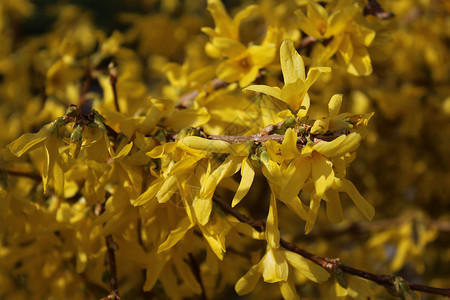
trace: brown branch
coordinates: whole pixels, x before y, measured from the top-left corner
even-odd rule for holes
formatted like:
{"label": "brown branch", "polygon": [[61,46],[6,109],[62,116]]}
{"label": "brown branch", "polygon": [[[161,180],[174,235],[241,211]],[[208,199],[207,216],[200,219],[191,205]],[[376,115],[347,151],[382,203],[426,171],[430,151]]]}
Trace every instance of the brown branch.
{"label": "brown branch", "polygon": [[364,16],[369,15],[373,15],[383,20],[389,19],[395,16],[394,13],[390,12],[386,12],[377,1],[378,0],[368,0],[368,2],[364,8],[363,12]]}
{"label": "brown branch", "polygon": [[201,276],[201,274],[199,266],[192,253],[190,253],[188,254],[191,267],[191,269],[193,272],[201,288],[201,296],[202,300],[207,300],[206,292],[205,289]]}
{"label": "brown branch", "polygon": [[120,112],[120,109],[118,99],[117,89],[116,87],[118,74],[117,71],[117,67],[113,60],[112,60],[108,66],[108,68],[110,76],[109,78],[113,93],[115,108],[117,112]]}
{"label": "brown branch", "polygon": [[[248,141],[251,141],[255,143],[263,143],[272,140],[277,142],[282,143],[284,139],[284,135],[278,134],[273,134],[265,135],[255,134],[257,135],[245,136],[239,136],[217,135],[207,135],[206,138],[213,140],[220,140],[225,141],[229,143],[240,143]],[[344,130],[340,132],[335,132],[330,134],[312,135],[315,143],[322,141],[330,141],[342,135],[347,134]],[[304,145],[305,143],[300,135],[297,138],[297,144]]]}
{"label": "brown branch", "polygon": [[[345,273],[357,276],[374,282],[384,287],[389,290],[395,290],[394,279],[399,276],[392,275],[374,274],[350,267],[341,263],[340,259],[331,259],[318,256],[298,247],[294,244],[280,238],[280,245],[285,249],[294,252],[332,272],[336,272],[338,269]],[[240,221],[248,224],[260,232],[265,231],[265,222],[261,221],[257,221],[252,218],[238,212],[222,200],[215,196],[214,195],[213,201],[225,212],[233,216]],[[406,282],[412,291],[413,290],[438,295],[450,297],[450,288],[448,289],[432,287],[423,285]]]}
{"label": "brown branch", "polygon": [[4,172],[11,176],[24,177],[29,178],[34,180],[39,181],[42,179],[40,175],[38,174],[32,173],[28,173],[17,171],[2,169],[0,169],[0,172]]}
{"label": "brown branch", "polygon": [[[194,90],[181,95],[180,97],[176,104],[176,107],[181,109],[185,109],[190,107],[195,98],[199,95],[200,91],[198,90]],[[229,85],[229,83],[218,78],[216,78],[207,83],[202,86],[203,90],[208,94],[209,94],[214,91],[225,87]]]}
{"label": "brown branch", "polygon": [[87,97],[86,97],[89,90],[89,88],[92,82],[92,67],[88,67],[87,71],[86,72],[86,77],[84,81],[80,92],[79,105],[80,108],[83,108],[86,104]]}
{"label": "brown branch", "polygon": [[116,264],[115,255],[114,251],[118,250],[118,248],[116,244],[115,244],[113,240],[112,235],[107,235],[105,238],[106,243],[107,247],[107,251],[105,259],[106,264],[109,266],[110,286],[110,293],[107,297],[107,299],[111,299],[120,300],[118,286],[117,273],[117,269]]}
{"label": "brown branch", "polygon": [[313,37],[309,36],[303,38],[300,43],[299,48],[299,49],[303,49],[311,47],[315,42],[316,44],[317,39]]}
{"label": "brown branch", "polygon": [[[105,264],[109,267],[109,272],[110,294],[106,297],[105,297],[100,300],[105,300],[109,299],[114,300],[121,300],[119,294],[117,274],[117,270],[115,256],[115,252],[118,248],[113,239],[112,235],[106,235],[105,239],[107,250],[105,257]],[[99,203],[95,208],[95,215],[100,216],[105,210],[105,203]]]}

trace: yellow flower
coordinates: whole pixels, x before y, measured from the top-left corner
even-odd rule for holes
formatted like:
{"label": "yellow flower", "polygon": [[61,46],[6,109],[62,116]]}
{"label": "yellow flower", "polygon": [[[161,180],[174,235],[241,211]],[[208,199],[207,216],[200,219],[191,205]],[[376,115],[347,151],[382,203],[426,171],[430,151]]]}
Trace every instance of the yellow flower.
{"label": "yellow flower", "polygon": [[222,56],[226,57],[227,59],[219,64],[216,73],[219,78],[228,82],[239,81],[240,86],[243,87],[248,85],[255,80],[260,69],[271,63],[275,55],[275,44],[256,45],[252,45],[246,48],[244,45],[239,42],[228,38],[218,37],[213,39],[212,43],[220,52]]}
{"label": "yellow flower", "polygon": [[236,292],[240,295],[244,295],[250,293],[255,287],[262,275],[265,282],[272,283],[279,283],[282,295],[284,299],[299,299],[294,283],[294,273],[298,273],[306,277],[310,280],[316,282],[322,282],[327,280],[330,275],[326,270],[297,254],[292,252],[286,251],[281,248],[273,248],[268,246],[265,254],[258,264],[252,266],[248,272],[242,277],[238,281],[235,286]]}
{"label": "yellow flower", "polygon": [[299,118],[305,117],[309,108],[309,97],[307,93],[308,89],[312,86],[322,72],[328,72],[332,69],[325,67],[313,67],[309,69],[307,76],[305,76],[305,68],[303,60],[296,50],[291,40],[285,40],[282,44],[280,50],[280,60],[284,81],[284,85],[282,89],[278,87],[271,87],[264,85],[252,85],[244,89],[244,91],[249,91],[249,90],[269,95],[282,101],[288,105],[292,112],[296,113]]}
{"label": "yellow flower", "polygon": [[356,21],[355,17],[359,10],[358,4],[353,1],[345,0],[339,1],[336,6],[329,5],[334,10],[331,14],[317,2],[310,0],[307,1],[307,16],[300,10],[296,11],[298,18],[298,23],[301,30],[310,36],[320,40],[328,39],[332,38],[331,42],[326,46],[316,42],[312,52],[312,58],[313,64],[323,64],[337,53],[338,62],[346,67],[348,72],[356,76],[364,76],[372,73],[372,69],[371,60],[367,48],[372,42],[375,37],[375,32],[363,26]]}
{"label": "yellow flower", "polygon": [[45,126],[37,133],[32,134],[26,133],[10,144],[7,147],[11,153],[18,157],[41,146],[44,146],[45,156],[45,163],[42,172],[42,177],[44,190],[44,194],[48,192],[48,186],[50,181],[53,180],[53,185],[56,195],[61,196],[64,194],[64,179],[63,162],[59,151],[62,141],[59,136],[59,130],[64,124],[63,118],[59,118],[50,125]]}
{"label": "yellow flower", "polygon": [[258,7],[257,5],[251,5],[239,11],[232,20],[226,11],[226,10],[223,4],[220,0],[208,0],[208,9],[212,16],[216,25],[214,29],[206,27],[202,27],[202,31],[209,35],[211,37],[223,37],[235,40],[235,41],[239,41],[239,27],[241,22],[255,12]]}
{"label": "yellow flower", "polygon": [[[351,160],[352,154],[359,146],[361,139],[358,126],[364,127],[370,118],[371,114],[366,117],[344,114],[337,116],[342,98],[340,95],[335,95],[330,101],[329,108],[331,117],[316,121],[313,127],[320,128],[324,131],[356,128],[356,132],[339,135],[329,142],[321,140],[308,142],[300,151],[297,146],[297,133],[292,127],[286,130],[283,141],[281,145],[273,141],[264,142],[266,150],[260,155],[263,173],[273,187],[274,194],[294,212],[301,218],[307,221],[306,232],[311,232],[319,210],[321,199],[325,200],[327,205],[327,214],[330,220],[335,223],[341,222],[343,218],[339,196],[339,192],[344,192],[348,194],[358,208],[367,219],[371,220],[374,215],[374,208],[360,194],[352,183],[345,178],[345,168]],[[307,190],[310,195],[310,208],[308,213],[305,209],[298,196],[301,190]],[[270,208],[274,207],[271,202]]]}

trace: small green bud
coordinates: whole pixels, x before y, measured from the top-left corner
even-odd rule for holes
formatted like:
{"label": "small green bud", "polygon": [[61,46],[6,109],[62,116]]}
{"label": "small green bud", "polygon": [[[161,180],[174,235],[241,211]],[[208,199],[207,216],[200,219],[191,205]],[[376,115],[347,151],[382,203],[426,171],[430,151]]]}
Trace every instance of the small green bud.
{"label": "small green bud", "polygon": [[71,134],[70,139],[70,147],[69,151],[72,157],[72,158],[76,159],[79,155],[82,143],[82,136],[83,126],[79,125],[77,125]]}
{"label": "small green bud", "polygon": [[79,125],[77,125],[72,132],[70,137],[70,141],[76,143],[81,142],[82,138],[82,135],[83,127]]}
{"label": "small green bud", "polygon": [[49,132],[51,135],[59,133],[59,131],[62,127],[66,125],[67,123],[64,119],[63,117],[59,117],[51,123],[51,128],[50,126]]}
{"label": "small green bud", "polygon": [[79,111],[78,107],[75,105],[71,104],[67,109],[65,115],[66,116],[69,118],[74,118],[78,116],[80,112]]}

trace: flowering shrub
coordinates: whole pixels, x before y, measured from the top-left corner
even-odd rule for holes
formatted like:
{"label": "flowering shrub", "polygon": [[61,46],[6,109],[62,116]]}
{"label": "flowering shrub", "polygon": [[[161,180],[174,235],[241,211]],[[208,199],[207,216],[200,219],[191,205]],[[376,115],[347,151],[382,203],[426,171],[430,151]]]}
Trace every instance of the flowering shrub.
{"label": "flowering shrub", "polygon": [[[134,299],[237,298],[246,294],[259,299],[370,299],[392,297],[417,300],[420,292],[449,296],[448,281],[448,241],[441,232],[449,232],[448,184],[450,116],[448,44],[448,4],[443,1],[405,1],[388,3],[342,0],[259,1],[240,3],[229,1],[132,1],[111,14],[118,23],[105,25],[87,7],[64,4],[54,6],[22,0],[0,2],[0,96],[1,151],[0,220],[0,299]],[[38,34],[29,26],[47,11],[52,22]]]}

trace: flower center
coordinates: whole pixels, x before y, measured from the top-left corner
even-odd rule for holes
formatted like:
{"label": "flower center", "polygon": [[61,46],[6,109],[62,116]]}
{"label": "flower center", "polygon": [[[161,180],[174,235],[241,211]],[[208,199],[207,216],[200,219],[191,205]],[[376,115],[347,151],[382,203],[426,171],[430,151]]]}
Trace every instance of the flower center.
{"label": "flower center", "polygon": [[250,68],[252,63],[251,62],[250,57],[246,56],[242,58],[238,61],[239,66],[243,69],[246,70]]}

